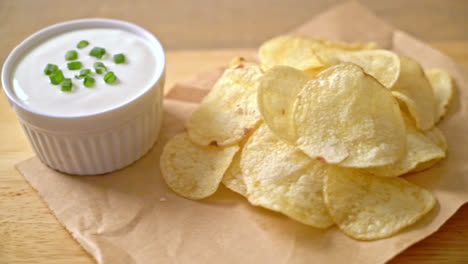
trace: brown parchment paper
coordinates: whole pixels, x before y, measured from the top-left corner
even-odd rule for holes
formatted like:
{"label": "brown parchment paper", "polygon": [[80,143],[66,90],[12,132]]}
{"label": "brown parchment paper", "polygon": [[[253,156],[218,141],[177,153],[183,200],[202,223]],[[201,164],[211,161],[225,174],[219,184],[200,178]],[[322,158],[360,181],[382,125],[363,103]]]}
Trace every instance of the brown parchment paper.
{"label": "brown parchment paper", "polygon": [[300,224],[282,215],[249,205],[243,198],[221,186],[215,195],[203,201],[192,201],[177,196],[167,188],[159,173],[159,156],[165,142],[175,134],[183,130],[184,121],[195,107],[197,102],[211,86],[222,71],[216,70],[175,86],[168,97],[186,100],[185,102],[166,99],[164,105],[164,123],[159,141],[149,153],[130,167],[111,174],[99,176],[68,176],[50,169],[35,158],[19,163],[17,168],[38,192],[58,219],[81,245],[100,263],[332,263],[383,263],[416,242],[435,232],[463,204],[468,201],[468,161],[467,109],[468,95],[468,75],[466,70],[438,51],[382,22],[366,9],[355,3],[347,3],[326,12],[299,28],[297,32],[311,36],[350,41],[376,41],[382,46],[414,58],[421,62],[424,67],[440,67],[450,71],[457,84],[456,95],[447,115],[440,125],[447,138],[449,146],[449,156],[435,167],[427,171],[406,177],[410,181],[432,190],[440,203],[430,214],[415,225],[390,238],[371,242],[360,242],[347,237],[335,227],[325,230],[320,230]]}

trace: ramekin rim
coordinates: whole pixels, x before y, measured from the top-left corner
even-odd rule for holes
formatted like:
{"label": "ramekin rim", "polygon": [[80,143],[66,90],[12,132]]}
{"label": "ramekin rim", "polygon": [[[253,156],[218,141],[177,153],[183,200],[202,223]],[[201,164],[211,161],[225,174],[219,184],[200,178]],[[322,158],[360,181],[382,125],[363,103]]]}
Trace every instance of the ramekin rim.
{"label": "ramekin rim", "polygon": [[[1,73],[1,81],[3,89],[8,99],[23,110],[32,114],[39,116],[56,119],[64,119],[85,118],[102,115],[108,113],[126,106],[137,100],[143,96],[163,78],[166,65],[166,59],[164,49],[159,39],[146,29],[136,24],[127,21],[109,18],[96,17],[94,18],[88,18],[76,19],[57,23],[41,29],[32,34],[18,44],[9,54],[3,65]],[[155,55],[156,63],[160,64],[151,83],[134,98],[112,107],[98,112],[88,114],[66,115],[56,115],[39,111],[32,109],[19,100],[14,94],[9,84],[10,82],[12,68],[16,65],[17,61],[25,52],[21,53],[23,48],[28,45],[35,45],[30,42],[40,41],[42,35],[47,34],[53,35],[53,32],[65,27],[71,27],[76,26],[78,29],[81,24],[84,29],[88,24],[101,23],[108,26],[113,24],[117,28],[128,29],[132,29],[132,33],[138,35],[147,41],[152,45],[156,44]]]}

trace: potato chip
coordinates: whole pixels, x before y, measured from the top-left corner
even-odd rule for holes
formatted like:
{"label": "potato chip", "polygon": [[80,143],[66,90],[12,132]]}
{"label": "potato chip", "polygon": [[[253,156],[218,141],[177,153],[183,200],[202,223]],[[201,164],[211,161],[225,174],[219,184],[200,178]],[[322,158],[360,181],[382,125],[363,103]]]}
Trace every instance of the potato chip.
{"label": "potato chip", "polygon": [[327,65],[333,64],[337,64],[337,62],[349,62],[359,65],[368,74],[374,77],[383,85],[388,88],[392,87],[398,79],[400,72],[400,58],[394,53],[387,50],[374,50],[352,51],[332,50],[334,51],[324,51],[319,53],[319,57],[322,62]]}
{"label": "potato chip", "polygon": [[283,35],[267,41],[259,48],[259,57],[262,65],[262,69],[266,71],[271,68],[278,65],[284,65],[292,67],[305,72],[313,76],[324,69],[322,61],[318,58],[316,53],[325,50],[332,50],[349,51],[373,49],[379,47],[374,43],[348,43],[336,41],[324,40],[318,40],[302,36],[292,35]]}
{"label": "potato chip", "polygon": [[286,35],[284,36],[280,36],[267,41],[259,48],[259,57],[263,70],[267,70],[277,65],[286,65],[306,72],[310,71],[314,75],[317,68],[321,68],[323,66],[315,54],[313,43],[311,39],[305,37]]}
{"label": "potato chip", "polygon": [[401,178],[393,178],[379,177],[369,174],[357,169],[343,168],[335,166],[329,166],[327,172],[324,185],[324,194],[325,202],[332,217],[335,222],[344,233],[356,239],[365,240],[373,240],[388,237],[411,225],[420,219],[434,207],[436,201],[433,195],[428,191]]}
{"label": "potato chip", "polygon": [[398,80],[391,89],[394,96],[399,100],[405,104],[412,117],[416,122],[417,127],[422,130],[427,130],[433,127],[435,123],[436,109],[436,103],[433,90],[420,65],[415,61],[405,57],[400,57],[400,74]]}
{"label": "potato chip", "polygon": [[[426,137],[437,145],[444,152],[444,156],[445,158],[446,154],[448,147],[446,140],[444,135],[440,129],[436,127],[435,127],[430,130],[425,132],[424,133]],[[425,162],[420,163],[414,168],[409,172],[419,172],[432,167],[438,163],[441,159],[433,159]]]}
{"label": "potato chip", "polygon": [[244,147],[249,137],[245,137],[240,143],[240,149],[235,155],[229,167],[226,171],[223,177],[222,182],[227,188],[247,198],[247,191],[240,166],[241,155]]}
{"label": "potato chip", "polygon": [[260,81],[257,98],[259,111],[262,115],[265,122],[274,133],[279,137],[289,142],[294,143],[297,138],[292,121],[293,106],[299,92],[312,77],[307,74],[297,70],[288,66],[275,66],[266,72]]}
{"label": "potato chip", "polygon": [[179,195],[192,199],[202,199],[212,194],[216,191],[224,173],[231,163],[233,157],[240,147],[234,146],[223,148],[212,146],[200,146],[192,143],[188,137],[187,133],[181,133],[172,138],[165,146],[160,159],[160,166],[163,177],[170,188]]}
{"label": "potato chip", "polygon": [[241,157],[241,168],[247,188],[247,195],[249,202],[284,214],[302,223],[319,228],[327,228],[333,224],[324,204],[322,190],[326,164],[310,159],[298,149],[282,141],[271,132],[264,123],[252,134],[244,147]]}
{"label": "potato chip", "polygon": [[245,197],[247,197],[247,191],[246,187],[240,167],[240,161],[241,157],[242,149],[241,150],[237,152],[233,158],[232,162],[229,167],[226,171],[222,179],[222,183],[229,189]]}
{"label": "potato chip", "polygon": [[425,136],[428,138],[438,146],[445,152],[447,151],[448,147],[448,145],[445,137],[443,133],[438,127],[434,127],[434,128],[428,131],[424,132]]}
{"label": "potato chip", "polygon": [[438,122],[445,114],[447,110],[448,104],[450,103],[453,93],[453,81],[449,73],[443,70],[439,69],[433,69],[426,71],[426,75],[430,83],[433,90],[436,103],[436,112],[435,121]]}
{"label": "potato chip", "polygon": [[419,131],[408,117],[405,117],[407,136],[407,151],[403,158],[392,164],[373,168],[368,168],[367,171],[375,175],[379,176],[394,177],[402,175],[411,171],[419,165],[425,163],[426,165],[434,164],[445,157],[445,150],[439,145],[443,144],[433,137],[437,133],[441,132],[435,127],[425,132]]}
{"label": "potato chip", "polygon": [[296,143],[299,148],[312,158],[322,159],[327,162],[348,167],[370,167],[387,165],[400,159],[406,151],[406,140],[405,125],[397,101],[393,98],[391,93],[372,77],[364,73],[359,66],[349,63],[343,63],[329,68],[319,74],[302,89],[296,102],[293,116],[295,128],[298,138]]}
{"label": "potato chip", "polygon": [[256,125],[262,119],[257,107],[257,91],[258,81],[262,74],[258,66],[244,62],[227,69],[217,82],[211,91],[204,99],[198,108],[192,114],[185,125],[190,138],[195,143],[203,146],[210,145],[226,146],[236,144],[250,132]]}

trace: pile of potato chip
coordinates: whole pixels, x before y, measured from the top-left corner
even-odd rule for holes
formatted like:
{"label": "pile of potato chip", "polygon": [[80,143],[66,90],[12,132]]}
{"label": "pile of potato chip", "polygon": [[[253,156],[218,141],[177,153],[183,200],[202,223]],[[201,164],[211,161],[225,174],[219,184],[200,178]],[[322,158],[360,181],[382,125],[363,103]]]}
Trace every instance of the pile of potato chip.
{"label": "pile of potato chip", "polygon": [[419,220],[435,206],[437,200],[429,191],[405,180],[401,175],[430,168],[446,156],[447,144],[443,134],[435,125],[444,115],[452,96],[453,85],[450,75],[442,70],[431,70],[424,72],[420,65],[412,59],[400,56],[391,51],[380,49],[373,43],[346,43],[318,40],[297,36],[281,36],[265,42],[259,49],[260,66],[237,57],[186,122],[186,131],[172,138],[165,147],[160,160],[162,174],[169,187],[179,195],[192,199],[202,199],[213,194],[221,182],[230,189],[246,197],[251,204],[279,212],[304,224],[319,228],[327,228],[335,224],[346,234],[359,240],[373,240],[388,237]]}

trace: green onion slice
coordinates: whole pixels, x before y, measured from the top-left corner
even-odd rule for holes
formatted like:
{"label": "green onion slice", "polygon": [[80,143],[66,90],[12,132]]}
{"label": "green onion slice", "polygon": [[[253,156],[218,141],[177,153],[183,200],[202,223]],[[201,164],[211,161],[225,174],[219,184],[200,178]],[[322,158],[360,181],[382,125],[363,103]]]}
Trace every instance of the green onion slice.
{"label": "green onion slice", "polygon": [[117,64],[124,63],[125,61],[125,55],[121,53],[117,54],[116,53],[113,57],[115,63]]}
{"label": "green onion slice", "polygon": [[104,81],[109,84],[112,84],[116,79],[116,77],[114,73],[113,72],[110,72],[106,73],[104,77]]}
{"label": "green onion slice", "polygon": [[89,44],[89,42],[85,40],[81,40],[77,45],[77,48],[80,49],[87,47]]}
{"label": "green onion slice", "polygon": [[77,51],[73,50],[68,50],[70,51],[67,51],[65,55],[65,59],[69,61],[74,60],[78,58],[78,54]]}
{"label": "green onion slice", "polygon": [[95,72],[99,74],[104,74],[102,73],[107,72],[107,69],[105,65],[101,62],[98,62],[94,63]]}
{"label": "green onion slice", "polygon": [[49,75],[49,78],[52,84],[56,85],[60,84],[63,80],[64,78],[63,74],[61,70],[58,70]]}
{"label": "green onion slice", "polygon": [[106,52],[107,51],[103,48],[99,47],[95,47],[90,51],[89,55],[95,57],[99,59],[101,59]]}
{"label": "green onion slice", "polygon": [[87,76],[84,78],[84,82],[83,82],[85,87],[92,87],[94,85],[95,81],[95,79],[89,76]]}
{"label": "green onion slice", "polygon": [[72,89],[72,82],[70,78],[66,78],[62,81],[61,86],[61,91],[71,91]]}
{"label": "green onion slice", "polygon": [[53,73],[59,69],[57,65],[53,64],[47,64],[44,70],[44,73],[47,75],[49,75]]}
{"label": "green onion slice", "polygon": [[91,70],[89,69],[82,69],[79,74],[80,75],[75,75],[75,78],[78,79],[82,79],[91,74]]}
{"label": "green onion slice", "polygon": [[68,69],[71,70],[76,70],[81,69],[82,65],[82,63],[78,61],[73,61],[75,62],[69,62],[67,65]]}

